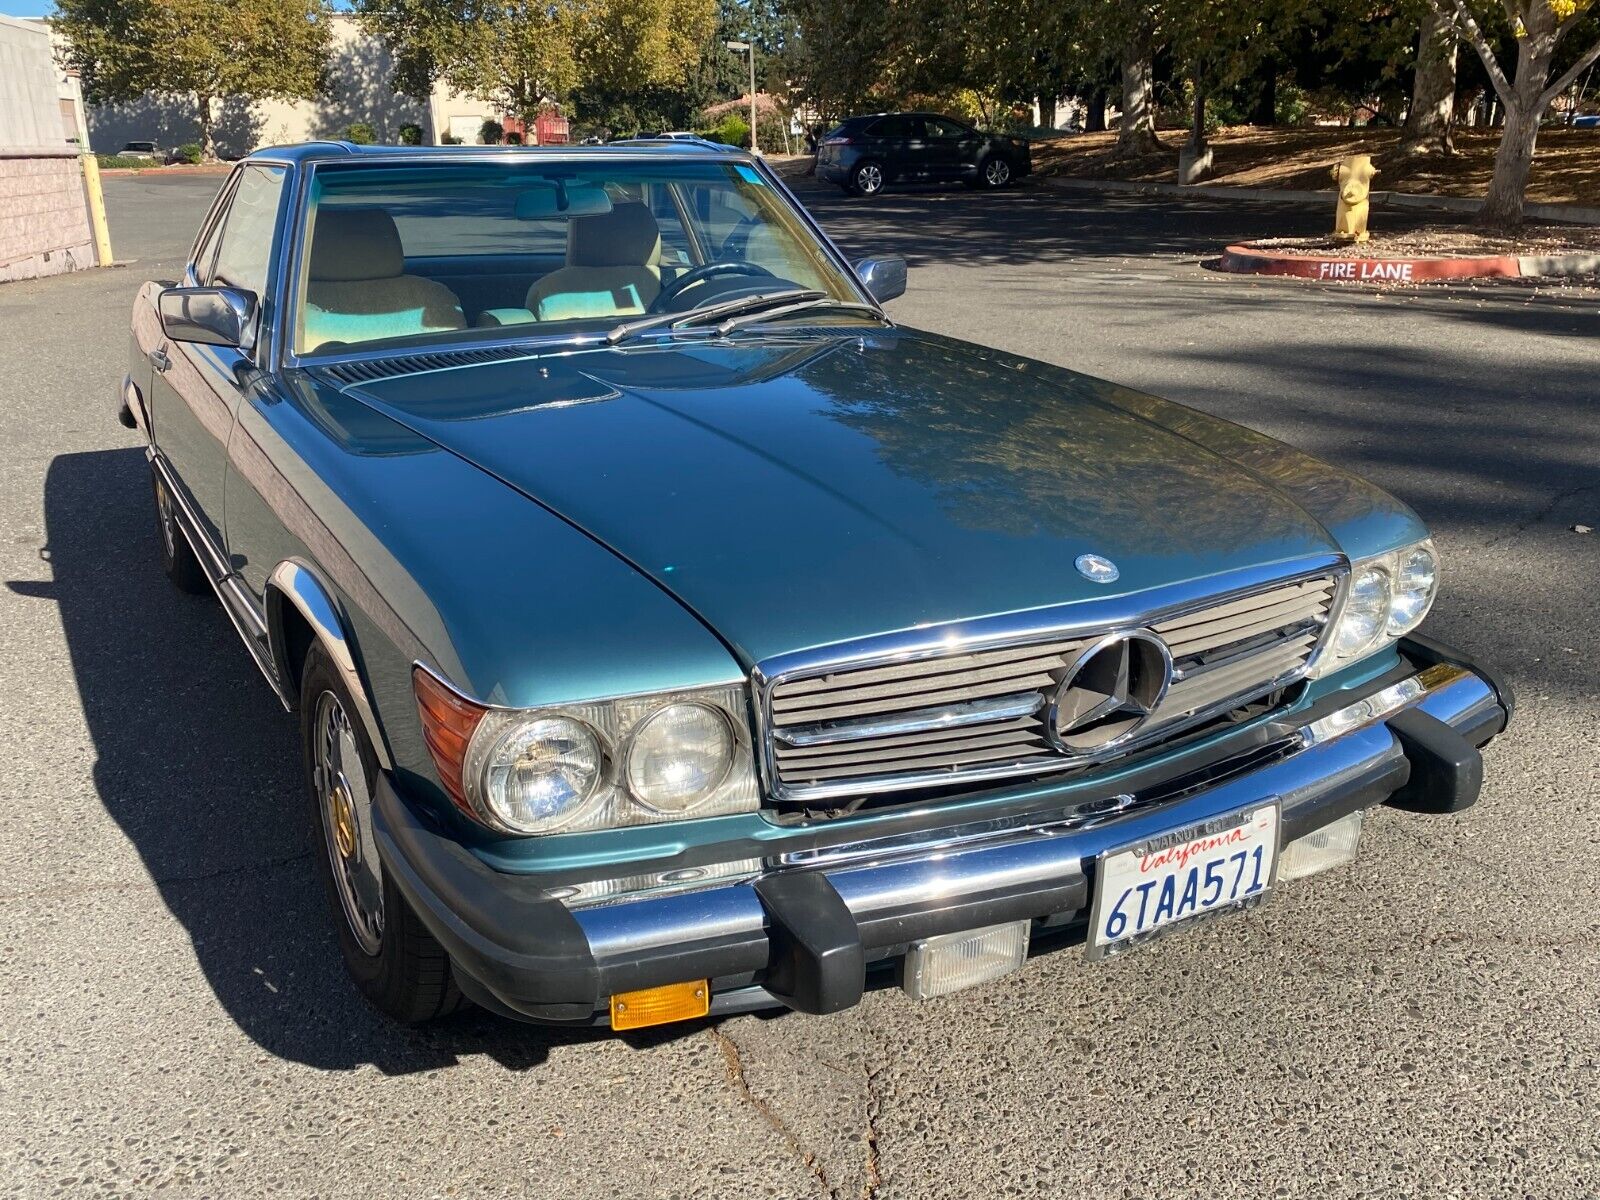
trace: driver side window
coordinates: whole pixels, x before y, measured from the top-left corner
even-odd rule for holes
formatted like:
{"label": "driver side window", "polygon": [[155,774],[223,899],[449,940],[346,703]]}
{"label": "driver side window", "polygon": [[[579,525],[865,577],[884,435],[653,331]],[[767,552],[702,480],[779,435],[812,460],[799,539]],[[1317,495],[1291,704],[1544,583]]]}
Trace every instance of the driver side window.
{"label": "driver side window", "polygon": [[951,120],[937,116],[929,116],[924,119],[927,135],[933,139],[955,141],[968,136],[969,132],[966,128]]}
{"label": "driver side window", "polygon": [[220,242],[215,259],[203,276],[202,283],[208,286],[229,286],[251,292],[259,298],[265,293],[276,222],[286,171],[281,167],[251,164],[242,174],[229,206],[220,223]]}

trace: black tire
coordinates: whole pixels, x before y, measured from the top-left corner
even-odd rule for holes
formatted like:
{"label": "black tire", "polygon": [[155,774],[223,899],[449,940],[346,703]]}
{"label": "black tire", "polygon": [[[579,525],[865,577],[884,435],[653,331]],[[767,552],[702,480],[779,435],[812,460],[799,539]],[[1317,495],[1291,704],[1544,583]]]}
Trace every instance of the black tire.
{"label": "black tire", "polygon": [[851,171],[849,187],[854,194],[870,198],[882,193],[886,180],[886,176],[882,166],[875,161],[868,159],[858,163]]}
{"label": "black tire", "polygon": [[179,526],[175,508],[176,501],[170,496],[159,474],[152,468],[151,476],[158,530],[158,550],[163,571],[176,588],[185,593],[195,595],[212,595],[213,589],[191,545]]}
{"label": "black tire", "polygon": [[1014,171],[1010,162],[1003,155],[991,155],[980,161],[978,171],[979,185],[988,190],[998,190],[1009,186],[1014,178]]}
{"label": "black tire", "polygon": [[[349,692],[321,644],[313,644],[307,655],[300,687],[301,740],[314,842],[313,852],[336,925],[341,952],[349,974],[366,999],[381,1012],[400,1023],[415,1024],[456,1012],[465,1002],[453,978],[448,955],[427,930],[378,861],[370,825],[373,785],[379,776],[376,758]],[[318,781],[325,768],[316,746],[324,717],[336,710],[343,716],[341,743],[354,748],[362,777],[352,781],[346,768],[337,774],[349,784],[350,797],[343,810],[351,817],[344,834],[352,848],[342,854],[330,810],[333,806]],[[381,895],[376,929],[369,925],[360,933],[347,909],[344,887],[335,876],[335,860],[342,862],[341,874],[370,867],[377,880],[372,895]]]}

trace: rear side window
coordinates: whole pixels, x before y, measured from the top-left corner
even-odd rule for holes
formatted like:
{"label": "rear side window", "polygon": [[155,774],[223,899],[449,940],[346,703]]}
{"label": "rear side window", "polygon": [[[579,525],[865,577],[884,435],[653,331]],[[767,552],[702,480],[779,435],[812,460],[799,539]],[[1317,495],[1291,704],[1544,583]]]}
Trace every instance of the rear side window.
{"label": "rear side window", "polygon": [[885,138],[910,138],[918,135],[916,119],[909,115],[897,114],[881,118],[868,131],[870,136]]}
{"label": "rear side window", "polygon": [[203,282],[209,285],[224,285],[249,291],[261,297],[265,291],[279,205],[283,191],[285,167],[252,164],[244,169],[227,211],[220,224],[220,242],[216,258]]}

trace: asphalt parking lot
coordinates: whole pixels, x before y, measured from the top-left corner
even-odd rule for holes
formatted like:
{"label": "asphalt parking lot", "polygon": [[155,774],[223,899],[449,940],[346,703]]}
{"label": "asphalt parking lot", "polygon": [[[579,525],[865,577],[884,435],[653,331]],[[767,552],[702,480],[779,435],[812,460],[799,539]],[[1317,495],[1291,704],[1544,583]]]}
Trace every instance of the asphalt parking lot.
{"label": "asphalt parking lot", "polygon": [[805,184],[801,193],[848,251],[906,253],[914,265],[896,318],[1141,386],[1257,428],[1369,476],[1410,502],[1435,528],[1447,575],[1429,631],[1503,664],[1519,692],[1518,724],[1486,754],[1488,781],[1478,806],[1453,818],[1377,812],[1355,866],[1284,888],[1268,905],[1100,966],[1058,954],[985,988],[919,1005],[891,990],[835,1018],[749,1016],[625,1038],[524,1027],[472,1012],[420,1032],[386,1026],[344,981],[310,859],[294,733],[215,605],[176,594],[159,574],[146,468],[137,441],[112,416],[131,298],[143,279],[174,274],[218,178],[109,181],[113,242],[130,267],[0,287],[0,719],[7,734],[0,851],[0,1184],[6,1194],[636,1197],[1358,1196],[1600,1196],[1600,681],[1600,533],[1600,462],[1600,291],[1506,285],[1453,291],[1355,289],[1220,276],[1198,265],[1232,237],[1315,232],[1330,213],[1025,188],[995,197],[933,190],[860,202]]}

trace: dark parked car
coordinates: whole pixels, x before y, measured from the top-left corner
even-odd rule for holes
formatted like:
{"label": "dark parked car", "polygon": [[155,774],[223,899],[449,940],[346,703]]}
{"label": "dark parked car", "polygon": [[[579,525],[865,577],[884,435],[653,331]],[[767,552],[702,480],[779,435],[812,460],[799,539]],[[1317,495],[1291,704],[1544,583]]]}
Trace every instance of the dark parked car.
{"label": "dark parked car", "polygon": [[[845,260],[760,158],[691,141],[608,147],[436,149],[317,144],[258,151],[233,170],[176,282],[148,282],[136,299],[120,415],[148,447],[162,567],[182,591],[214,592],[276,696],[298,715],[310,821],[345,964],[365,995],[394,1018],[423,1020],[469,998],[502,1015],[624,1029],[772,1005],[833,1013],[887,982],[927,999],[1023,969],[1031,953],[1079,945],[1090,960],[1123,953],[1354,859],[1370,806],[1456,813],[1477,798],[1484,745],[1510,720],[1513,699],[1492,672],[1420,633],[1440,578],[1427,528],[1404,504],[1359,479],[1234,424],[1071,371],[897,325],[881,307],[905,290],[903,259]],[[1319,952],[1312,933],[1288,929],[1317,905],[1316,892],[1256,934],[1267,957]],[[1425,853],[1387,822],[1364,887]],[[1409,928],[1404,882],[1389,892],[1397,938]],[[1196,957],[1238,955],[1240,943],[1216,936]],[[161,613],[125,613],[130,638]]]}
{"label": "dark parked car", "polygon": [[1001,188],[1032,172],[1029,144],[1023,139],[984,133],[950,117],[928,113],[891,113],[849,118],[822,139],[817,156],[817,176],[856,194],[872,196],[891,182],[962,182],[972,187]]}

